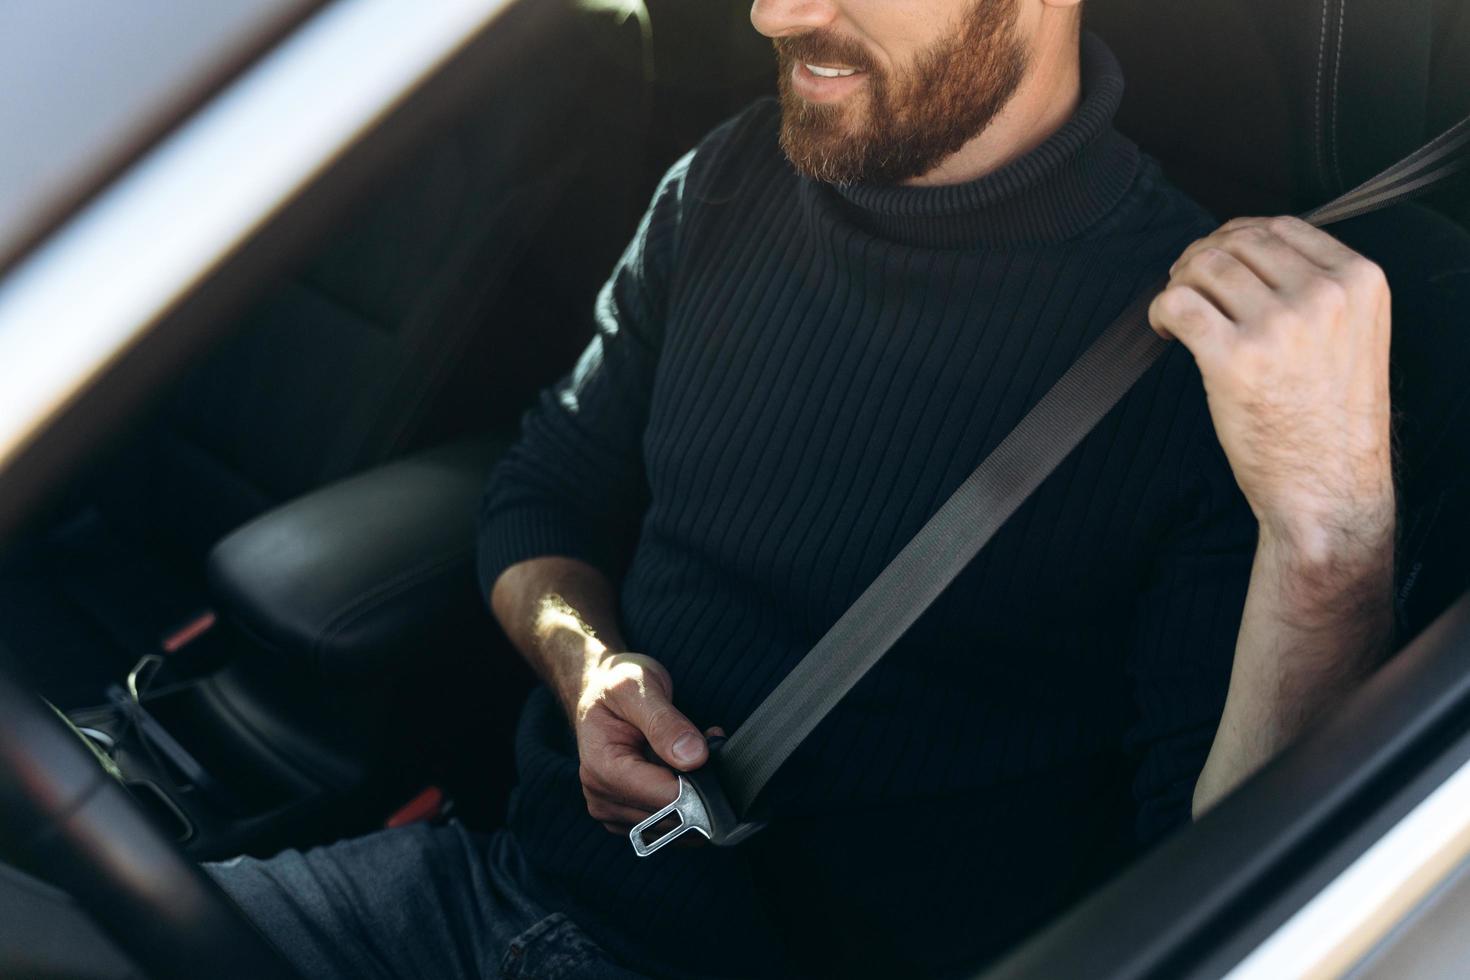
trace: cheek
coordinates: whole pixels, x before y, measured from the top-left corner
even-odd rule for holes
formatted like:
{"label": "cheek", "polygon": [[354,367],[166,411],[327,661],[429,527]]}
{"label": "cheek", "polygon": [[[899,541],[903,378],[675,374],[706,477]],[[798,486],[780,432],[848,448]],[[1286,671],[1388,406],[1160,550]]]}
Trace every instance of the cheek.
{"label": "cheek", "polygon": [[[1018,3],[1015,15],[1015,29],[1019,37],[1027,40],[1028,44],[1034,41],[1041,25],[1042,14],[1046,8],[1044,4]],[[1014,4],[1017,0],[1011,0]]]}
{"label": "cheek", "polygon": [[844,0],[841,5],[847,32],[868,47],[885,72],[891,75],[913,62],[920,53],[938,43],[959,23],[962,12],[970,7],[973,0]]}

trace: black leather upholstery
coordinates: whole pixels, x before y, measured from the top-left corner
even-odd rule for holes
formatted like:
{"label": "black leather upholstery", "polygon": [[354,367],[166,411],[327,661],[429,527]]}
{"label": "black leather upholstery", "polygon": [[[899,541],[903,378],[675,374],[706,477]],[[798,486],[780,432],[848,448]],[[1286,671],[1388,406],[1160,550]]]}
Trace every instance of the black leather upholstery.
{"label": "black leather upholstery", "polygon": [[1402,639],[1411,639],[1470,586],[1470,419],[1470,390],[1463,381],[1470,373],[1470,233],[1444,215],[1410,204],[1334,226],[1335,235],[1383,265],[1393,290],[1394,328],[1391,373],[1400,510],[1397,608]]}
{"label": "black leather upholstery", "polygon": [[716,123],[741,111],[753,101],[776,91],[776,65],[771,42],[756,32],[750,22],[751,0],[644,0],[653,28],[651,37],[656,69],[653,87],[657,125],[650,129],[651,159],[658,172],[648,174],[655,181],[672,161],[700,141]]}
{"label": "black leather upholstery", "polygon": [[271,507],[404,452],[497,427],[508,429],[538,387],[556,377],[586,339],[595,292],[635,227],[654,179],[647,155],[650,56],[645,22],[619,0],[523,0],[494,27],[494,64],[487,90],[376,188],[309,261],[284,281],[267,285],[224,343],[195,367],[129,443],[118,448],[57,506],[66,520],[0,557],[0,635],[25,661],[69,663],[47,679],[46,689],[72,707],[97,702],[103,678],[114,681],[167,634],[205,609],[204,556],[222,536]]}
{"label": "black leather upholstery", "polygon": [[427,654],[431,639],[446,620],[484,619],[487,634],[490,628],[474,575],[475,508],[486,474],[502,446],[483,440],[416,455],[322,488],[256,518],[222,540],[209,555],[208,574],[217,609],[269,648],[334,684],[379,676]]}
{"label": "black leather upholstery", "polygon": [[1164,163],[1171,177],[1221,216],[1302,211],[1356,185],[1470,112],[1468,55],[1470,4],[1458,0],[1086,0],[1087,23],[1107,40],[1122,62],[1129,83],[1118,125]]}
{"label": "black leather upholstery", "polygon": [[110,523],[188,562],[197,561],[226,532],[273,505],[406,451],[511,422],[533,390],[526,379],[553,378],[571,351],[557,337],[582,333],[596,290],[635,226],[647,196],[641,185],[648,128],[648,49],[640,21],[599,0],[522,0],[496,26],[495,65],[487,91],[372,192],[305,266],[263,296],[237,323],[230,338],[197,367],[123,465],[103,473],[96,492]]}

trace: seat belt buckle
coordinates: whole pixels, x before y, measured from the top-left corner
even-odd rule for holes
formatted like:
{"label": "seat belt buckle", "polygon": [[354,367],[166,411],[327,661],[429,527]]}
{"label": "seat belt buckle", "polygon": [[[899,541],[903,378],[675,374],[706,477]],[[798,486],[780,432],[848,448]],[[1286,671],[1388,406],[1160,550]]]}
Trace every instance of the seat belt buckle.
{"label": "seat belt buckle", "polygon": [[[725,740],[715,735],[709,739],[710,758],[703,767],[691,773],[678,774],[678,794],[674,800],[633,827],[629,834],[635,853],[640,857],[647,857],[687,833],[696,831],[716,846],[735,846],[766,826],[766,821],[742,821],[730,803],[718,778],[717,763],[718,750]],[[646,834],[670,817],[678,817],[677,824],[650,841]]]}

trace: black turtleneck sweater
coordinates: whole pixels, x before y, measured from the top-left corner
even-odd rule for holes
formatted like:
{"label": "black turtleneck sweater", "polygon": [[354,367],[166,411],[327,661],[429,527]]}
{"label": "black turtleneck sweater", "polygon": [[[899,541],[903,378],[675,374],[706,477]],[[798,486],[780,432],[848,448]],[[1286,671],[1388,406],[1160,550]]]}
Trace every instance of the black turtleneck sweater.
{"label": "black turtleneck sweater", "polygon": [[[1090,34],[1083,43],[1083,100],[1072,119],[1034,151],[973,183],[937,188],[827,186],[796,176],[778,148],[779,107],[764,101],[722,127],[671,170],[596,308],[598,334],[574,371],[526,416],[523,438],[494,473],[482,509],[481,573],[486,590],[508,565],[537,556],[564,555],[595,563],[619,584],[621,621],[629,645],[668,666],[676,704],[698,725],[735,729],[1090,341],[1213,222],[1111,125],[1123,85],[1114,57]],[[547,691],[533,693],[522,720],[510,821],[540,893],[615,954],[653,975],[772,976],[793,967],[817,975],[909,976],[970,968],[1036,927],[1126,854],[1183,822],[1222,707],[1256,532],[1214,437],[1199,378],[1186,351],[1173,349],[998,534],[987,549],[806,741],[766,790],[773,825],[739,849],[669,849],[643,860],[586,814],[569,727]]]}

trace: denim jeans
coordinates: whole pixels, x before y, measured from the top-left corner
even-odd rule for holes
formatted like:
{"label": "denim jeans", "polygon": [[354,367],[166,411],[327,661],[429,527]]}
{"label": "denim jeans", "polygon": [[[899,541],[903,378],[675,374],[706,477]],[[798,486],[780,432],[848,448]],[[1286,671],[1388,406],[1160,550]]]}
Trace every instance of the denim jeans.
{"label": "denim jeans", "polygon": [[452,822],[446,826],[412,825],[302,852],[290,849],[268,860],[241,858],[204,867],[257,926],[309,980],[375,980],[379,978],[521,980],[638,980],[639,975],[619,965],[562,913],[546,909],[525,893],[526,867],[514,838],[504,830],[482,836]]}

